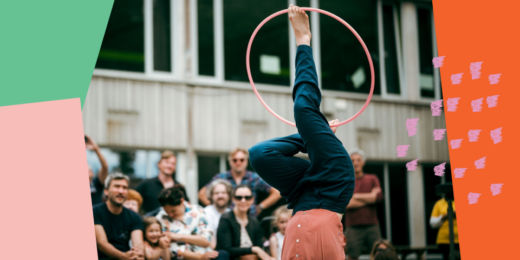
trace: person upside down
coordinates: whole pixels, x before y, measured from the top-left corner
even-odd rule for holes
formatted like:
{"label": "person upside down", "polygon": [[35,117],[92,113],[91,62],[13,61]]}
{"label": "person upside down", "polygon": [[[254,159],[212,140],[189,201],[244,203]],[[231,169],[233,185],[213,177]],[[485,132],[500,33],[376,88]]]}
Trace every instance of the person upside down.
{"label": "person upside down", "polygon": [[[287,11],[295,35],[297,47],[296,60],[296,76],[292,96],[294,103],[294,116],[298,133],[261,142],[249,149],[251,165],[266,182],[280,191],[281,196],[289,202],[288,208],[293,209],[293,215],[287,224],[282,253],[282,260],[297,259],[328,260],[345,259],[344,247],[346,243],[341,219],[349,202],[352,197],[355,185],[354,169],[349,155],[335,134],[337,127],[330,126],[340,120],[328,121],[320,111],[321,96],[316,69],[310,45],[311,35],[308,16],[301,8],[291,5]],[[308,154],[310,161],[293,156],[300,152]]]}

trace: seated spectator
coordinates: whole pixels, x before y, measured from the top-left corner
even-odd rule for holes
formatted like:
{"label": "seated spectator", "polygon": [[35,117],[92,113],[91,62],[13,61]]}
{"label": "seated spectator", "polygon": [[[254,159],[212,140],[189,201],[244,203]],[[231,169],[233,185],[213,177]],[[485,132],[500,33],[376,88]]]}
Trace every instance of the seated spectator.
{"label": "seated spectator", "polygon": [[208,228],[203,208],[197,205],[191,205],[184,200],[184,195],[182,191],[178,186],[163,190],[159,195],[158,201],[162,207],[161,211],[155,217],[160,221],[165,234],[170,240],[170,251],[174,253],[177,258],[182,259],[222,259],[218,252],[214,251],[210,248],[211,232]]}
{"label": "seated spectator", "polygon": [[170,241],[169,238],[163,235],[160,222],[154,217],[148,217],[144,219],[144,232],[145,260],[170,260],[170,253],[169,249],[170,245]]}
{"label": "seated spectator", "polygon": [[[115,173],[108,176],[105,183],[105,194],[107,198],[106,202],[93,207],[96,240],[98,251],[98,259],[131,259],[144,260],[143,245],[143,223],[141,217],[136,213],[122,206],[128,195],[129,178],[121,173]],[[131,249],[129,243],[131,239],[133,246]]]}
{"label": "seated spectator", "polygon": [[103,189],[104,183],[108,175],[108,166],[107,162],[102,154],[100,149],[98,145],[87,135],[85,135],[85,143],[86,149],[88,149],[95,152],[100,162],[101,168],[96,177],[90,165],[88,168],[91,193],[91,197],[92,205],[95,206],[99,204],[103,203]]}
{"label": "seated spectator", "polygon": [[370,260],[399,260],[399,259],[395,250],[395,249],[392,244],[388,241],[383,239],[379,239],[374,243],[370,256]]}
{"label": "seated spectator", "polygon": [[263,231],[257,220],[248,213],[254,200],[253,193],[250,187],[246,185],[240,185],[234,190],[233,199],[235,206],[231,211],[222,214],[217,233],[217,243],[216,248],[219,250],[226,250],[230,255],[231,259],[243,259],[244,256],[250,259],[276,260],[267,254],[261,247],[262,245]]}
{"label": "seated spectator", "polygon": [[126,201],[124,202],[123,206],[139,214],[140,208],[143,200],[140,194],[136,191],[132,189],[129,189],[128,192],[128,197]]}
{"label": "seated spectator", "polygon": [[226,212],[230,211],[231,198],[233,191],[232,185],[227,180],[221,179],[217,179],[211,183],[207,191],[207,198],[210,200],[211,204],[205,207],[204,211],[208,222],[208,226],[212,233],[213,234],[211,244],[211,248],[215,249],[216,243],[217,231],[221,215]]}
{"label": "seated spectator", "polygon": [[[182,184],[178,183],[177,182],[174,186],[174,187],[178,187],[182,192],[184,195],[184,200],[186,203],[191,205],[186,195],[186,191],[184,186]],[[145,214],[144,216],[146,217],[150,216],[154,216],[155,217],[162,209],[162,207],[158,207],[158,208]]]}
{"label": "seated spectator", "polygon": [[281,256],[284,237],[287,223],[292,215],[292,210],[288,209],[286,204],[277,208],[273,214],[275,218],[273,222],[273,226],[277,226],[278,232],[270,238],[270,246],[271,256],[279,260],[281,260]]}

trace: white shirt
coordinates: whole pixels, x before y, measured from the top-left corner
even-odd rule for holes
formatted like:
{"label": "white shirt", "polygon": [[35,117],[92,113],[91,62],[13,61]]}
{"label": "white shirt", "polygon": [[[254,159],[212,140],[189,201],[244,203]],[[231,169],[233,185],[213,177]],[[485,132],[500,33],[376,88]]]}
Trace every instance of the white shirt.
{"label": "white shirt", "polygon": [[275,235],[277,240],[277,259],[280,260],[281,260],[282,249],[283,245],[284,235],[279,232],[278,231]]}
{"label": "white shirt", "polygon": [[[208,229],[211,230],[215,238],[217,237],[217,231],[219,223],[222,213],[219,212],[214,205],[209,205],[204,208],[204,211],[208,224]],[[231,211],[230,210],[230,209],[226,208],[225,212]]]}

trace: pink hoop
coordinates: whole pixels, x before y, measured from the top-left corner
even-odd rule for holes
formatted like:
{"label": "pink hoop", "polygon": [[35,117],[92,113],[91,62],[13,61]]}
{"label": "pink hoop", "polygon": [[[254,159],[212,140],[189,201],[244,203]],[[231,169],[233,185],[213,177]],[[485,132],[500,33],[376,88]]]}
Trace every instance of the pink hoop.
{"label": "pink hoop", "polygon": [[[339,17],[333,14],[326,11],[320,9],[314,8],[303,7],[302,10],[307,11],[313,11],[327,15],[337,20],[347,27],[354,34],[361,44],[367,56],[370,67],[371,75],[371,89],[367,100],[364,105],[355,115],[348,119],[342,122],[332,125],[333,126],[340,126],[345,124],[351,121],[357,117],[365,110],[369,103],[373,94],[375,81],[375,76],[372,59],[371,60],[370,54],[365,44],[361,38],[358,34],[349,24]],[[271,15],[262,21],[257,27],[253,33],[250,39],[247,50],[246,57],[246,64],[248,76],[253,90],[260,101],[267,110],[277,118],[282,121],[292,126],[296,126],[295,123],[289,121],[283,118],[274,112],[264,101],[261,97],[256,88],[254,82],[252,78],[250,67],[250,52],[253,41],[257,33],[264,24],[273,18],[281,14],[287,13],[289,11],[286,9],[277,12]]]}

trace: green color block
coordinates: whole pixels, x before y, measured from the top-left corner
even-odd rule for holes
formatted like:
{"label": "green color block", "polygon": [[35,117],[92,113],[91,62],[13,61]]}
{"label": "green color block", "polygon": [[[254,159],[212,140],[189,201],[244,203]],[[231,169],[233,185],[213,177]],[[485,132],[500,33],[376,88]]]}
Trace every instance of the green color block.
{"label": "green color block", "polygon": [[75,98],[80,98],[83,107],[91,79],[114,0],[94,0],[82,1],[60,0],[30,0],[26,1],[0,1],[0,106],[39,102]]}

